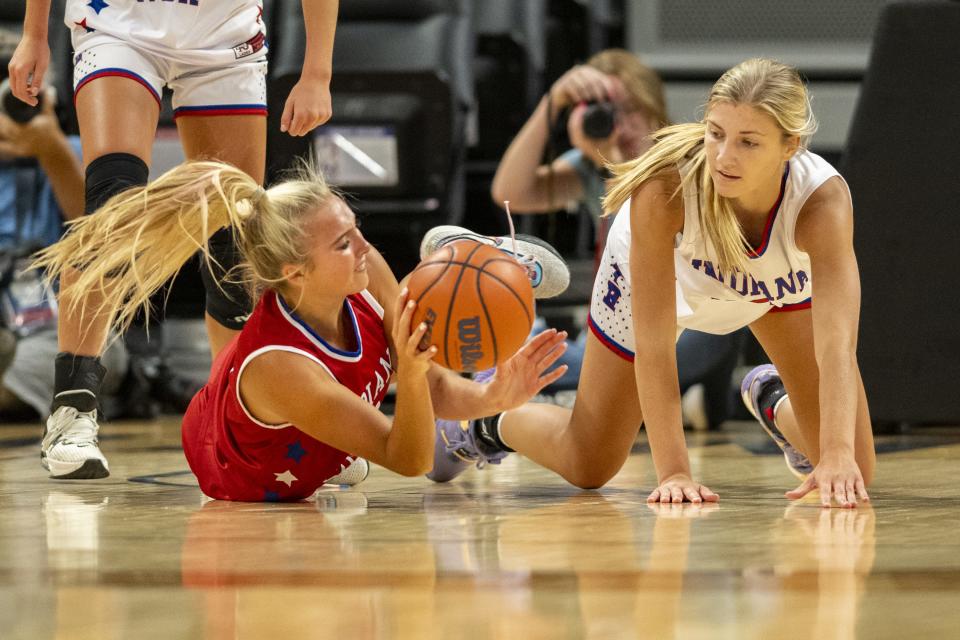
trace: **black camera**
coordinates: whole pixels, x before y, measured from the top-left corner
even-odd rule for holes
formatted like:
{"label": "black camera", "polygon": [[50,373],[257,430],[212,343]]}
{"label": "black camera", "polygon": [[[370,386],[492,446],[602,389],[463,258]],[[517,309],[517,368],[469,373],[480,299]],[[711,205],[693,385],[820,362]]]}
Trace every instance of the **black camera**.
{"label": "black camera", "polygon": [[615,128],[616,112],[616,107],[611,102],[590,102],[584,112],[582,122],[582,128],[585,135],[594,139],[604,139],[610,136]]}
{"label": "black camera", "polygon": [[9,78],[5,78],[0,84],[0,110],[17,123],[23,124],[28,122],[41,113],[43,105],[43,93],[37,96],[38,102],[37,106],[32,106],[23,102],[14,96],[11,89]]}

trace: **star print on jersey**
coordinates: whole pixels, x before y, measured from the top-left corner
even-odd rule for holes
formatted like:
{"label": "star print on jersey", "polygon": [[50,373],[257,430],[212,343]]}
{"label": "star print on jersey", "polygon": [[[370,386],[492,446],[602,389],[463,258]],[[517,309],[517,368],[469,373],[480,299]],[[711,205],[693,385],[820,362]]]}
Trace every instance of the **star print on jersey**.
{"label": "star print on jersey", "polygon": [[74,24],[78,27],[85,29],[86,33],[90,33],[95,31],[95,29],[88,26],[86,17],[82,21],[78,22],[75,21]]}
{"label": "star print on jersey", "polygon": [[287,445],[287,452],[284,457],[287,459],[293,459],[298,465],[303,456],[307,455],[307,451],[302,446],[299,440],[291,444]]}
{"label": "star print on jersey", "polygon": [[90,0],[87,5],[89,7],[95,11],[98,16],[102,10],[110,6],[103,0]]}
{"label": "star print on jersey", "polygon": [[285,483],[289,487],[291,487],[293,483],[299,479],[291,473],[290,469],[282,473],[274,473],[277,482],[281,482]]}

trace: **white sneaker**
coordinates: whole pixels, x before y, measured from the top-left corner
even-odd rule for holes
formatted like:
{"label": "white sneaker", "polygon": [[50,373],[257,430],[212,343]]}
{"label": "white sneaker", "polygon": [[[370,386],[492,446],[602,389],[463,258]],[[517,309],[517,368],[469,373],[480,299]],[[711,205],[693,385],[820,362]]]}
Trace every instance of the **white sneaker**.
{"label": "white sneaker", "polygon": [[533,236],[522,234],[516,234],[516,252],[511,238],[486,236],[472,232],[468,229],[456,226],[445,225],[432,228],[425,234],[420,247],[421,260],[449,243],[460,240],[471,240],[494,247],[509,255],[516,257],[528,270],[535,298],[541,299],[554,297],[564,292],[569,285],[570,279],[569,269],[560,255],[549,243]]}
{"label": "white sneaker", "polygon": [[50,477],[60,479],[94,479],[109,477],[109,467],[106,459],[98,447],[98,434],[97,411],[81,412],[71,406],[61,406],[47,419],[45,432],[41,444],[41,464],[50,471]]}
{"label": "white sneaker", "polygon": [[366,479],[369,474],[369,463],[363,458],[354,458],[352,463],[345,467],[341,465],[341,472],[325,481],[324,485],[350,486],[354,486]]}

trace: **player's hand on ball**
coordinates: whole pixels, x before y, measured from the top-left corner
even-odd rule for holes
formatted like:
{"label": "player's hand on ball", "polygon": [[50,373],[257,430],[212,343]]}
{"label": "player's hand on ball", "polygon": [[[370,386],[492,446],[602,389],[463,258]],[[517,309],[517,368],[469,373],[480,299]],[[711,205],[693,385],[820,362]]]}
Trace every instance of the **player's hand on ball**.
{"label": "player's hand on ball", "polygon": [[495,375],[488,385],[486,392],[497,407],[498,412],[514,408],[528,401],[543,389],[563,376],[568,369],[567,365],[562,365],[548,372],[567,349],[566,332],[559,332],[554,329],[549,329],[540,333],[522,347],[510,358],[497,367]]}
{"label": "player's hand on ball", "polygon": [[430,361],[437,352],[437,348],[432,346],[422,351],[419,346],[428,328],[427,324],[422,322],[416,327],[411,328],[412,319],[417,305],[415,301],[409,299],[409,293],[408,289],[403,289],[398,297],[395,316],[398,320],[393,330],[394,343],[397,350],[398,362],[397,371],[398,375],[425,375],[430,367]]}

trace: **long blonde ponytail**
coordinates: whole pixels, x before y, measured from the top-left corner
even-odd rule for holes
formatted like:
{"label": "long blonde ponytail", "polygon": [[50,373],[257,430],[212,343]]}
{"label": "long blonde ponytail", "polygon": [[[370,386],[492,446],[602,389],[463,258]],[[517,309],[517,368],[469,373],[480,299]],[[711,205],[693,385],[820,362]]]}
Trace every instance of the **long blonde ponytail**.
{"label": "long blonde ponytail", "polygon": [[[323,179],[310,170],[301,181],[284,183],[265,191],[249,175],[225,163],[193,160],[167,172],[145,187],[135,187],[113,197],[96,214],[71,222],[62,240],[38,252],[33,265],[46,270],[48,280],[62,279],[61,299],[70,301],[66,310],[83,318],[94,315],[111,317],[114,328],[125,330],[140,309],[150,314],[150,298],[198,251],[203,251],[208,267],[212,259],[207,250],[207,240],[220,228],[231,226],[251,278],[267,284],[280,283],[282,263],[301,263],[307,255],[302,242],[304,219],[309,211],[332,194]],[[96,309],[86,308],[87,294],[96,294],[101,301]]]}

